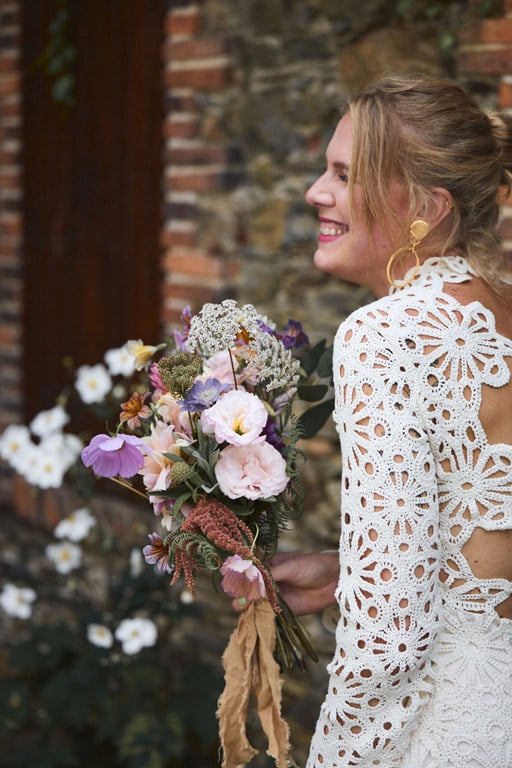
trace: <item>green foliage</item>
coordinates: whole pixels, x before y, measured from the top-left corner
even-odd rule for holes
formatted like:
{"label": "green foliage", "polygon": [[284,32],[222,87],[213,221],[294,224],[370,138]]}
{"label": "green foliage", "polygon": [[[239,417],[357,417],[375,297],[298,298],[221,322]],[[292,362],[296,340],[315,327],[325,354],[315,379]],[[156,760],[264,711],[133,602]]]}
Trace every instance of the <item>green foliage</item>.
{"label": "green foliage", "polygon": [[51,93],[53,101],[57,104],[67,107],[72,107],[75,101],[76,79],[74,68],[77,56],[77,49],[70,41],[70,24],[71,16],[69,0],[58,0],[58,6],[54,17],[48,27],[48,40],[43,52],[36,63],[41,66],[51,81]]}
{"label": "green foliage", "polygon": [[[0,679],[0,737],[3,743],[2,768],[99,768],[180,768],[191,765],[214,764],[217,746],[216,702],[222,685],[221,670],[200,659],[200,652],[190,652],[189,644],[174,645],[163,635],[157,645],[131,656],[93,645],[86,639],[86,624],[100,618],[91,603],[76,601],[73,623],[47,623],[25,626],[21,639],[14,636],[5,646],[6,664]],[[110,593],[109,614],[120,617],[143,607],[163,628],[201,618],[196,605],[184,605],[171,597],[160,576],[147,567],[137,578],[125,573]]]}

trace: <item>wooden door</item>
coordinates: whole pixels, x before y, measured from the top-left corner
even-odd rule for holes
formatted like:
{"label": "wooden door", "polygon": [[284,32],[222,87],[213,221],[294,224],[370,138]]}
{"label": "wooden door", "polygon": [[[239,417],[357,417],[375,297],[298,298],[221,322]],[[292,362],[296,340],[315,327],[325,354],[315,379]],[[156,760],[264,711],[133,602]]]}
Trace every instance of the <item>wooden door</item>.
{"label": "wooden door", "polygon": [[[50,407],[69,377],[62,364],[64,356],[72,356],[75,365],[99,363],[106,349],[120,345],[128,339],[142,337],[148,344],[159,338],[159,239],[161,196],[162,130],[161,50],[164,0],[23,0],[24,91],[23,119],[25,312],[24,327],[24,390],[27,419],[42,408]],[[48,41],[48,28],[61,6],[69,9],[70,19],[66,35],[78,54],[72,72],[76,75],[75,104],[69,108],[55,103],[51,96],[52,78],[36,63]]]}

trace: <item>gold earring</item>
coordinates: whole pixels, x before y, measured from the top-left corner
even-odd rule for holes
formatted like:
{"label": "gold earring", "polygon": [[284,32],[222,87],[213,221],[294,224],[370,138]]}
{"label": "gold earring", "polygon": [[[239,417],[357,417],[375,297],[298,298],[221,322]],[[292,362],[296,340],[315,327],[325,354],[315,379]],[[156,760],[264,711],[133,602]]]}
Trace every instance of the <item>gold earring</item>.
{"label": "gold earring", "polygon": [[[409,229],[410,236],[408,245],[397,249],[391,256],[387,264],[386,274],[389,285],[398,288],[404,288],[411,284],[418,273],[420,265],[419,257],[415,247],[428,235],[431,226],[421,218],[412,222]],[[415,259],[414,271],[411,276],[402,282],[396,282],[392,276],[392,270],[396,260],[408,253],[412,253]]]}

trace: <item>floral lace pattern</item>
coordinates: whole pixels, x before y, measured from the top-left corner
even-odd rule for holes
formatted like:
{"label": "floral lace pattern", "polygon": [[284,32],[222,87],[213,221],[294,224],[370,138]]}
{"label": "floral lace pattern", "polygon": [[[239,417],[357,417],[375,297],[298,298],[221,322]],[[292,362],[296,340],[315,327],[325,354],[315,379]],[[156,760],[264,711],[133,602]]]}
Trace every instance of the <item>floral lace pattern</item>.
{"label": "floral lace pattern", "polygon": [[497,333],[493,314],[478,302],[462,305],[443,291],[443,283],[466,281],[472,272],[462,257],[447,257],[427,260],[412,285],[353,313],[339,328],[333,353],[337,401],[334,416],[340,438],[342,458],[342,528],[340,542],[340,578],[337,594],[341,615],[337,630],[337,648],[329,668],[329,686],[311,746],[308,768],[389,767],[415,768],[512,768],[512,621],[498,618],[496,607],[512,594],[512,583],[504,579],[477,579],[461,551],[478,527],[492,532],[512,528],[512,444],[490,444],[478,417],[482,399],[482,386],[499,387],[509,384],[512,341]]}

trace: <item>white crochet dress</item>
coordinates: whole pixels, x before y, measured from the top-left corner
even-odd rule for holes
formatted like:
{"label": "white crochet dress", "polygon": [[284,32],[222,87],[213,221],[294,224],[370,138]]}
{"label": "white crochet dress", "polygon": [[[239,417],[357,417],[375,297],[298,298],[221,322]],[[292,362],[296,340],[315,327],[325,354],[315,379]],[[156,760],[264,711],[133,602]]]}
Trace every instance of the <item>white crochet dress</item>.
{"label": "white crochet dress", "polygon": [[497,388],[509,383],[512,342],[496,332],[493,314],[476,301],[464,307],[442,291],[443,283],[463,282],[471,276],[464,258],[428,259],[412,285],[353,313],[338,329],[334,350],[336,399],[335,419],[340,436],[342,459],[340,578],[337,593],[341,614],[327,692],[311,747],[307,768],[385,767],[418,768],[512,768],[512,620],[500,619],[494,608],[512,594],[512,581],[475,578],[461,550],[477,527],[490,531],[512,529],[512,433],[509,444],[489,444],[478,417],[483,385]]}

